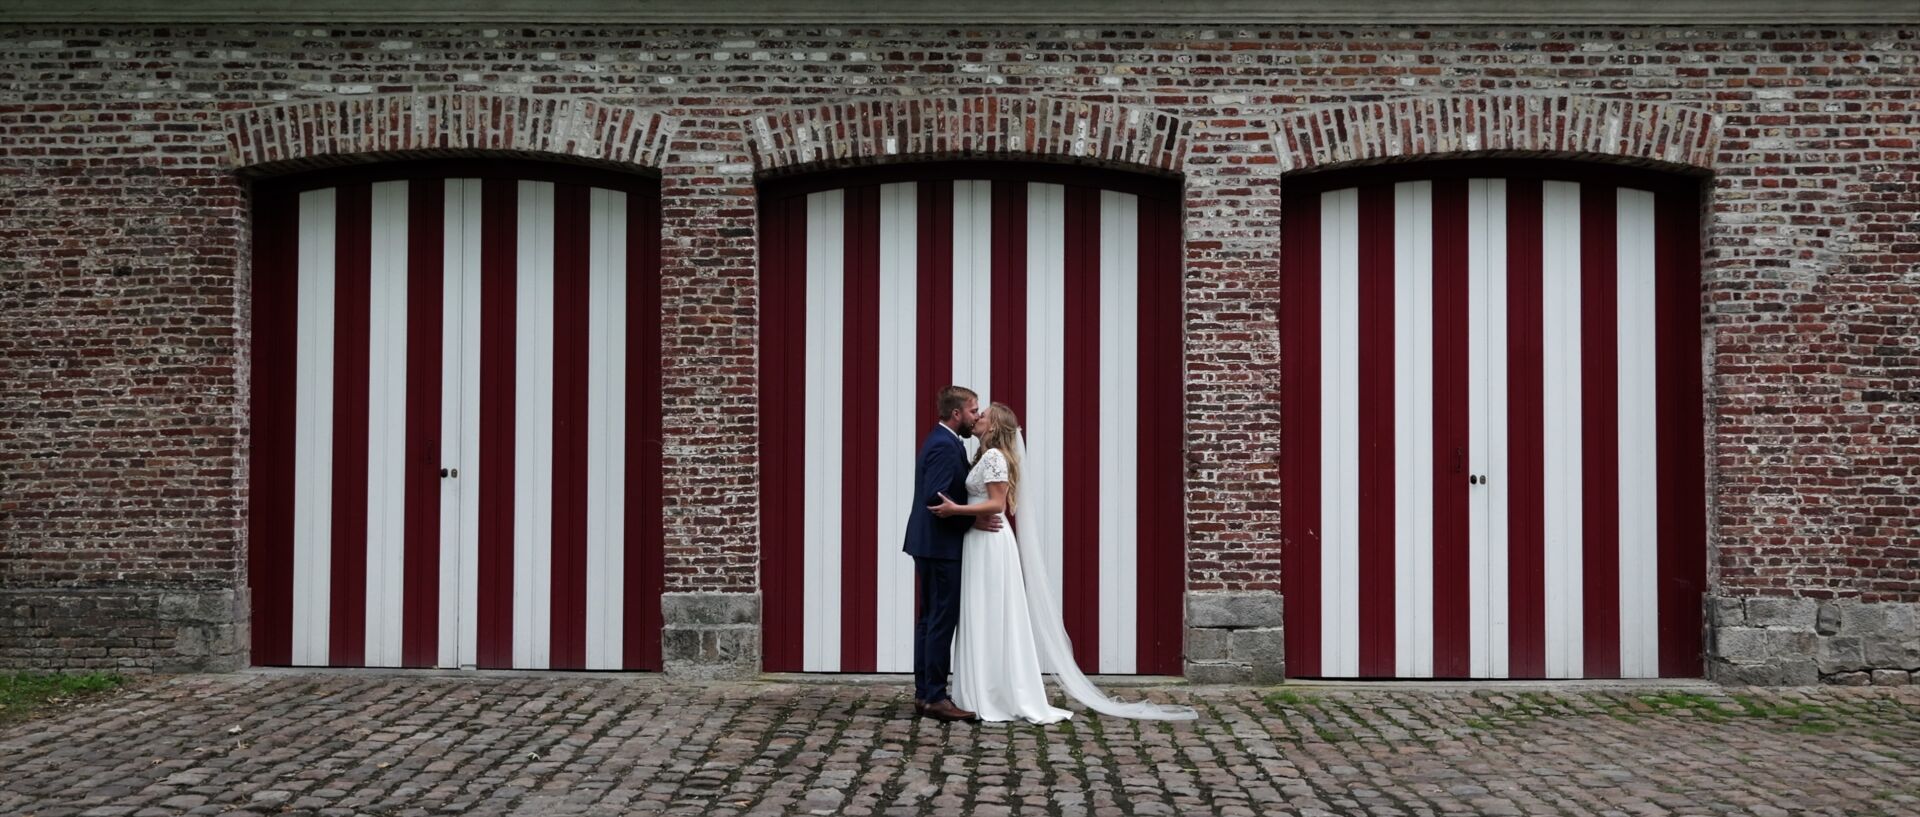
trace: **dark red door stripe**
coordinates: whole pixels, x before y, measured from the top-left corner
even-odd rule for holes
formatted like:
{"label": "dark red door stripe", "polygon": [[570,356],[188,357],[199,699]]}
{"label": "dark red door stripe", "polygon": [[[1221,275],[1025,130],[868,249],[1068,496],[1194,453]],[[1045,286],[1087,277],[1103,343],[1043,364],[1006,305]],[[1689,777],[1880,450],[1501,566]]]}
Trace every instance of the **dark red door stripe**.
{"label": "dark red door stripe", "polygon": [[253,607],[251,627],[252,661],[259,665],[291,664],[293,589],[293,527],[298,309],[298,197],[290,193],[268,193],[256,201],[252,283],[253,365],[250,400],[251,440],[248,454],[250,506],[248,537],[249,579]]}
{"label": "dark red door stripe", "polygon": [[[1467,182],[1463,179],[1446,179],[1433,182],[1433,411],[1434,415],[1433,668],[1435,677],[1467,677],[1471,671],[1469,544],[1470,533],[1469,504],[1473,488],[1467,481],[1471,472],[1468,395],[1468,244],[1469,232]],[[1362,519],[1372,513],[1363,509]]]}
{"label": "dark red door stripe", "polygon": [[920,431],[930,430],[931,421],[937,418],[937,390],[951,384],[953,358],[952,335],[953,186],[950,180],[917,183],[916,219],[917,291],[918,380],[928,422]]}
{"label": "dark red door stripe", "polygon": [[332,509],[329,634],[329,662],[336,666],[359,666],[365,663],[368,400],[370,310],[370,185],[355,182],[337,188],[336,209],[334,403],[332,469]]}
{"label": "dark red door stripe", "polygon": [[804,606],[805,592],[804,557],[805,551],[803,523],[806,517],[804,486],[807,436],[804,420],[806,346],[804,342],[812,316],[806,312],[807,296],[806,260],[808,251],[808,207],[806,199],[797,199],[789,213],[788,244],[792,264],[785,272],[785,307],[791,310],[787,318],[787,327],[794,342],[787,344],[788,356],[782,375],[785,379],[783,392],[788,398],[776,428],[782,439],[789,443],[783,450],[785,474],[789,475],[785,490],[786,514],[791,526],[784,540],[792,568],[783,576],[793,612],[787,622],[794,651],[794,665],[797,670],[803,658]]}
{"label": "dark red door stripe", "polygon": [[589,315],[591,288],[588,252],[592,241],[590,188],[575,184],[555,184],[554,193],[553,440],[549,668],[572,669],[585,667],[586,635],[586,553],[588,410],[588,363],[591,356]]}
{"label": "dark red door stripe", "polygon": [[1321,430],[1320,425],[1321,359],[1321,203],[1319,194],[1288,193],[1283,201],[1281,306],[1281,473],[1282,571],[1284,634],[1289,675],[1314,678],[1321,675],[1322,625],[1320,516],[1321,508]]}
{"label": "dark red door stripe", "polygon": [[991,399],[1005,404],[1025,421],[1027,374],[1026,368],[1027,290],[1027,182],[1001,179],[992,181],[991,212],[991,286],[992,298]]}
{"label": "dark red door stripe", "polygon": [[[952,334],[953,184],[948,180],[935,180],[916,184],[917,328],[918,348],[917,377],[921,399],[925,401],[924,421],[918,425],[917,435],[931,431],[931,422],[938,418],[937,391],[951,384],[953,359]],[[916,570],[914,610],[918,611],[920,603],[919,579]],[[917,453],[920,440],[916,435],[913,448]]]}
{"label": "dark red door stripe", "polygon": [[405,527],[402,617],[402,664],[411,667],[432,667],[438,659],[440,587],[440,458],[444,280],[444,182],[419,179],[408,184],[406,450],[404,465]]}
{"label": "dark red door stripe", "polygon": [[478,518],[477,662],[480,667],[505,668],[512,667],[515,378],[517,319],[517,182],[509,179],[485,179],[482,189],[481,270],[480,498]]}
{"label": "dark red door stripe", "polygon": [[843,394],[840,403],[848,432],[839,436],[842,453],[841,527],[840,667],[843,672],[872,672],[875,666],[877,545],[875,431],[878,426],[880,282],[879,187],[867,185],[845,189],[843,219]]}
{"label": "dark red door stripe", "polygon": [[1179,209],[1176,202],[1148,197],[1139,198],[1138,248],[1140,291],[1138,320],[1140,352],[1138,445],[1140,471],[1138,504],[1140,560],[1137,576],[1136,669],[1143,674],[1181,675],[1183,589],[1185,585],[1182,435],[1182,345],[1180,337],[1181,298]]}
{"label": "dark red door stripe", "polygon": [[1097,668],[1099,651],[1099,568],[1100,499],[1097,489],[1100,471],[1099,443],[1101,433],[1118,433],[1117,429],[1104,429],[1100,405],[1100,190],[1069,185],[1065,192],[1065,232],[1064,329],[1065,341],[1063,441],[1064,592],[1065,624],[1079,665]]}
{"label": "dark red door stripe", "polygon": [[1581,391],[1582,467],[1583,675],[1592,678],[1618,678],[1620,665],[1618,510],[1617,245],[1617,189],[1610,185],[1582,184],[1580,188],[1580,231]]}
{"label": "dark red door stripe", "polygon": [[626,669],[661,670],[661,598],[664,588],[664,540],[662,502],[660,282],[660,217],[657,195],[627,194],[627,285],[626,476],[623,632],[623,659]]}
{"label": "dark red door stripe", "polygon": [[806,198],[792,197],[764,203],[764,250],[761,261],[762,337],[783,341],[760,343],[760,438],[763,474],[760,484],[762,503],[762,584],[766,610],[763,616],[764,662],[769,671],[796,671],[802,668],[803,570],[803,437],[796,436],[791,417],[804,414],[804,343]]}
{"label": "dark red door stripe", "polygon": [[1704,448],[1701,437],[1703,389],[1699,355],[1701,313],[1698,200],[1692,191],[1662,191],[1656,198],[1656,414],[1659,558],[1659,629],[1660,675],[1667,677],[1697,677],[1703,674],[1701,614],[1706,562],[1700,546],[1705,540]]}
{"label": "dark red door stripe", "polygon": [[[1161,458],[1162,449],[1154,435],[1163,427],[1156,385],[1160,372],[1157,363],[1165,354],[1152,319],[1157,313],[1153,300],[1163,290],[1154,274],[1162,237],[1154,219],[1156,201],[1143,197],[1138,200],[1135,224],[1131,225],[1137,237],[1134,250],[1138,272],[1139,290],[1135,315],[1138,349],[1137,391],[1134,395],[1134,435],[1131,444],[1136,452],[1136,467],[1141,475],[1163,475],[1175,465]],[[1160,535],[1165,506],[1161,479],[1143,478],[1136,480],[1133,512],[1139,546],[1136,560],[1134,642],[1136,672],[1158,673],[1159,624],[1151,613],[1155,610],[1163,584],[1153,574],[1164,562],[1152,545]]]}
{"label": "dark red door stripe", "polygon": [[997,178],[991,182],[991,246],[990,264],[992,307],[990,312],[992,344],[990,350],[990,400],[1008,405],[1024,424],[1027,392],[1026,339],[1028,302],[1027,237],[1027,182]]}
{"label": "dark red door stripe", "polygon": [[1391,677],[1395,672],[1395,485],[1394,341],[1395,189],[1391,184],[1372,184],[1359,189],[1358,295],[1358,401],[1358,481],[1360,508],[1358,538],[1359,624],[1359,673],[1369,677]]}
{"label": "dark red door stripe", "polygon": [[1507,283],[1508,473],[1504,476],[1508,493],[1508,522],[1509,676],[1517,678],[1545,677],[1544,499],[1542,258],[1542,185],[1539,179],[1514,179],[1507,181]]}

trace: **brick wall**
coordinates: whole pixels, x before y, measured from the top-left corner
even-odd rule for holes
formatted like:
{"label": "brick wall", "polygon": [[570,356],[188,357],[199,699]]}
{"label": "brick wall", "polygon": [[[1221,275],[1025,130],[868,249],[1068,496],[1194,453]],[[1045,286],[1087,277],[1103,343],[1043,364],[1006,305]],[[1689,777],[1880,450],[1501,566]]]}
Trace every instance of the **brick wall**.
{"label": "brick wall", "polygon": [[[551,100],[637,112],[634,121],[658,122],[656,161],[663,178],[668,592],[753,591],[757,551],[754,496],[755,172],[809,161],[807,154],[766,150],[761,133],[832,135],[860,118],[838,103],[995,97],[1003,107],[1045,98],[1073,109],[1051,141],[988,137],[966,116],[941,124],[955,137],[929,145],[946,154],[1038,153],[1068,160],[1153,163],[1153,134],[1170,134],[1185,178],[1190,591],[1278,592],[1278,178],[1310,152],[1288,142],[1302,119],[1490,96],[1584,109],[1650,110],[1688,127],[1625,138],[1604,115],[1571,127],[1573,139],[1528,147],[1701,165],[1714,172],[1705,222],[1711,577],[1717,593],[1918,602],[1919,336],[1916,118],[1920,38],[1912,29],[1651,28],[1559,29],[789,27],[781,29],[387,26],[370,28],[232,24],[116,28],[0,26],[0,492],[0,583],[9,588],[235,586],[244,574],[247,200],[236,166],[276,161],[237,136],[252,108],[400,94]],[[1453,151],[1502,149],[1491,141],[1437,138],[1446,120],[1420,118],[1407,140],[1311,162],[1404,158],[1413,144]],[[840,137],[810,157],[824,163],[896,158],[884,140]],[[1115,152],[1075,140],[1074,122],[1139,129]],[[579,154],[583,140],[534,140],[491,146]],[[391,120],[364,117],[335,123],[348,131],[393,129]],[[346,140],[351,149],[393,150],[408,143]],[[1487,140],[1512,131],[1490,119]],[[1684,141],[1685,155],[1656,154]]]}
{"label": "brick wall", "polygon": [[246,590],[181,587],[129,587],[79,588],[69,587],[52,590],[45,588],[0,588],[0,670],[82,670],[128,672],[172,672],[238,669],[248,664],[249,614]]}

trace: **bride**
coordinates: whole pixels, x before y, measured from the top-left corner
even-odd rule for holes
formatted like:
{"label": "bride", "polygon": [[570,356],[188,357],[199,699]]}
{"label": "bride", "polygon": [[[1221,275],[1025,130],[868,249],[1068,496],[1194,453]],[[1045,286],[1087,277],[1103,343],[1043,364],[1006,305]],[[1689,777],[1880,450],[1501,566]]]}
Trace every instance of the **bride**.
{"label": "bride", "polygon": [[[994,531],[969,529],[962,544],[959,622],[952,649],[952,693],[955,703],[986,721],[1024,720],[1040,725],[1073,717],[1069,711],[1050,706],[1041,673],[1052,674],[1068,695],[1095,711],[1120,717],[1185,721],[1198,716],[1192,707],[1114,701],[1092,684],[1076,665],[1038,543],[1030,535],[1020,542],[1010,527]],[[1016,415],[1006,404],[992,403],[971,429],[981,445],[966,479],[968,505],[960,505],[941,493],[941,504],[930,507],[935,516],[1012,514],[1018,510],[1020,473],[1026,450]]]}

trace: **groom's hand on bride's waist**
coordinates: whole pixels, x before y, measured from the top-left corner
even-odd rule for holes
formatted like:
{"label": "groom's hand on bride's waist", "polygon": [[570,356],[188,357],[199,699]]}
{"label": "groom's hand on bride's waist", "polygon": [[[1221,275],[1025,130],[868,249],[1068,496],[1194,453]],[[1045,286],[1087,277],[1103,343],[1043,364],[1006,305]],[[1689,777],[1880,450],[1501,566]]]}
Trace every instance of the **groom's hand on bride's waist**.
{"label": "groom's hand on bride's waist", "polygon": [[986,531],[999,531],[1003,526],[1003,521],[1000,515],[996,514],[987,514],[976,517],[974,523],[973,528]]}

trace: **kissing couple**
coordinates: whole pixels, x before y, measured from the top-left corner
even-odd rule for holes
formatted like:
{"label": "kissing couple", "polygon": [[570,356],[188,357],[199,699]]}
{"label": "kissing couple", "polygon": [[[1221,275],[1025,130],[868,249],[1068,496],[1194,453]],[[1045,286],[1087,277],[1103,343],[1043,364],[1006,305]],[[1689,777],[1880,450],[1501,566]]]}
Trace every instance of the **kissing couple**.
{"label": "kissing couple", "polygon": [[[921,591],[914,645],[916,714],[945,721],[973,720],[1053,723],[1072,717],[1071,712],[1050,705],[1041,674],[1051,674],[1069,696],[1097,712],[1135,719],[1186,720],[1198,717],[1191,707],[1112,700],[1093,685],[1076,665],[1039,542],[1031,534],[1018,538],[1003,519],[1022,507],[1019,486],[1026,451],[1017,416],[1006,404],[994,403],[981,412],[975,392],[950,385],[937,395],[938,421],[923,441],[916,465],[914,507],[910,510],[903,550],[913,557]],[[964,438],[978,438],[978,452],[969,463]]]}

